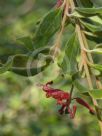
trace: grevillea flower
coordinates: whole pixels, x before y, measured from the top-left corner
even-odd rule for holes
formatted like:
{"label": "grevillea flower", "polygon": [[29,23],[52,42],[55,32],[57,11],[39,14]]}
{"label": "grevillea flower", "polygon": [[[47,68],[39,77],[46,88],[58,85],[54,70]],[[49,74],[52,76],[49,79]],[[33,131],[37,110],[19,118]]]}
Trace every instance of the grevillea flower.
{"label": "grevillea flower", "polygon": [[75,98],[78,103],[82,105],[88,109],[90,110],[88,111],[92,114],[95,114],[95,111],[91,108],[89,104],[82,99],[80,98]]}
{"label": "grevillea flower", "polygon": [[70,94],[59,89],[55,89],[50,87],[49,85],[50,85],[54,82],[50,81],[52,82],[48,82],[47,84],[43,85],[43,91],[47,92],[46,93],[46,97],[48,98],[51,97],[57,100],[57,104],[62,104],[63,102],[61,101],[66,100],[70,98]]}
{"label": "grevillea flower", "polygon": [[73,105],[71,109],[70,107],[71,103],[73,100],[76,100],[76,102],[87,108],[91,114],[95,114],[95,112],[90,106],[87,102],[82,99],[78,97],[72,98],[72,95],[69,93],[59,89],[55,89],[49,86],[54,83],[51,81],[49,82],[44,85],[43,86],[43,91],[46,92],[46,97],[49,98],[51,97],[57,100],[57,104],[60,105],[61,105],[61,107],[58,111],[61,115],[65,113],[65,114],[69,114],[70,118],[72,119],[74,118],[76,113],[77,107],[76,105]]}

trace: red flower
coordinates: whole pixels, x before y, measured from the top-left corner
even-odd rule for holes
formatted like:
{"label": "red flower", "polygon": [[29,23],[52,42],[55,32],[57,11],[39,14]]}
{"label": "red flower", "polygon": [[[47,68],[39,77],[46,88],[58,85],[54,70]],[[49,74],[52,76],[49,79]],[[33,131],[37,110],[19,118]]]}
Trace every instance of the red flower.
{"label": "red flower", "polygon": [[92,114],[95,114],[95,111],[91,108],[89,104],[82,99],[80,98],[75,98],[78,103],[82,105],[88,109],[90,110],[88,111]]}
{"label": "red flower", "polygon": [[65,111],[66,104],[65,106],[64,103],[58,111],[60,114],[63,114]]}
{"label": "red flower", "polygon": [[66,113],[64,114],[69,114],[71,119],[73,119],[75,116],[77,108],[77,106],[75,105],[71,108],[70,109],[70,105],[72,101],[72,100],[76,100],[76,102],[82,105],[88,109],[90,110],[88,111],[92,114],[95,114],[95,111],[91,108],[89,104],[82,99],[77,97],[76,98],[72,98],[72,95],[70,93],[66,92],[63,92],[65,91],[59,89],[55,89],[49,86],[54,82],[51,81],[49,82],[44,85],[43,86],[43,91],[47,92],[46,93],[46,97],[48,98],[51,97],[57,100],[57,104],[60,105],[61,105],[61,107],[58,112],[62,115],[62,114]]}
{"label": "red flower", "polygon": [[49,85],[53,83],[52,81],[50,82],[46,83],[48,84],[43,85],[43,92],[44,90],[46,92],[46,96],[47,98],[51,97],[55,99],[57,99],[58,103],[60,103],[60,101],[69,99],[70,98],[70,94],[67,92],[65,92],[59,89],[55,89],[50,87]]}
{"label": "red flower", "polygon": [[62,5],[63,1],[64,0],[57,0],[56,8],[57,7],[58,8]]}

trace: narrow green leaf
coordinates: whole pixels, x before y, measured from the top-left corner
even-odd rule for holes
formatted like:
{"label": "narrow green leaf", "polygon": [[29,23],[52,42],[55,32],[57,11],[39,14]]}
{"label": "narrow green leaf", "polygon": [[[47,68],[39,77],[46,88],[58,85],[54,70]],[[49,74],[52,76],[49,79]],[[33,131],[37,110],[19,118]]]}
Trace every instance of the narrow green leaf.
{"label": "narrow green leaf", "polygon": [[102,14],[102,7],[98,8],[82,8],[78,7],[74,9],[77,11],[78,11],[78,12],[83,14],[92,16],[98,14]]}
{"label": "narrow green leaf", "polygon": [[85,51],[91,53],[102,54],[102,48],[96,48],[92,50],[84,49]]}
{"label": "narrow green leaf", "polygon": [[102,73],[98,70],[93,68],[90,68],[90,69],[93,74],[93,75],[98,76],[102,75],[100,74]]}
{"label": "narrow green leaf", "polygon": [[78,0],[76,1],[79,7],[92,7],[93,6],[93,2],[92,4],[91,0]]}
{"label": "narrow green leaf", "polygon": [[102,72],[102,65],[100,64],[93,64],[89,63],[90,66],[95,69],[100,70],[98,71]]}
{"label": "narrow green leaf", "polygon": [[76,80],[74,82],[75,87],[78,89],[81,94],[85,95],[89,95],[94,98],[97,99],[102,99],[102,89],[97,89],[89,90],[89,89],[85,87]]}
{"label": "narrow green leaf", "polygon": [[90,90],[82,85],[78,80],[75,80],[74,83],[75,87],[79,90],[81,94],[87,95],[91,95],[90,96],[96,99],[102,99],[102,89],[96,89]]}
{"label": "narrow green leaf", "polygon": [[93,98],[98,99],[102,99],[102,89],[95,89],[90,91],[89,92],[89,93]]}
{"label": "narrow green leaf", "polygon": [[94,6],[98,7],[102,7],[102,0],[90,0],[94,5]]}
{"label": "narrow green leaf", "polygon": [[[88,29],[92,32],[95,33],[102,32],[102,24],[97,24],[99,23],[96,24],[95,22],[89,23],[81,20],[80,22]],[[90,21],[91,21],[91,20],[90,19]]]}
{"label": "narrow green leaf", "polygon": [[36,32],[34,40],[34,48],[39,48],[45,46],[46,46],[46,45],[50,40],[55,33],[57,32],[61,25],[62,15],[62,10],[60,9],[54,9],[54,10],[49,12],[42,20],[40,23],[40,24]]}
{"label": "narrow green leaf", "polygon": [[99,16],[95,15],[97,16],[88,17],[88,19],[89,19],[93,22],[100,23],[98,24],[102,25],[102,20],[101,16]]}
{"label": "narrow green leaf", "polygon": [[79,48],[79,44],[76,34],[74,33],[69,40],[66,45],[65,50],[65,55],[63,61],[61,65],[61,67],[63,70],[63,72],[71,75],[75,74],[77,71],[77,57],[79,54],[80,49]]}
{"label": "narrow green leaf", "polygon": [[28,36],[24,37],[22,37],[18,39],[17,38],[17,42],[21,43],[19,44],[21,45],[27,48],[27,49],[32,51],[33,50],[34,50],[32,39]]}
{"label": "narrow green leaf", "polygon": [[85,18],[85,16],[74,10],[70,15],[70,16],[80,18]]}
{"label": "narrow green leaf", "polygon": [[88,93],[89,89],[88,91],[88,88],[84,87],[81,83],[80,84],[78,80],[75,80],[74,83],[75,87],[79,90],[79,92],[84,94]]}

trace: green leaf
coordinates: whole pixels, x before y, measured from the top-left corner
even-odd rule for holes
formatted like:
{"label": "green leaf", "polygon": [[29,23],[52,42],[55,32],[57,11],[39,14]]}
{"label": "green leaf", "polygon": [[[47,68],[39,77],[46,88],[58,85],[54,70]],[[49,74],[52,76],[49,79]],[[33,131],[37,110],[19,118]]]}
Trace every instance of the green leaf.
{"label": "green leaf", "polygon": [[102,99],[102,89],[96,89],[90,90],[82,85],[83,84],[78,83],[80,82],[76,80],[74,82],[75,87],[78,89],[81,94],[85,95],[89,95],[94,98],[97,99]]}
{"label": "green leaf", "polygon": [[55,33],[57,32],[61,25],[62,15],[62,10],[60,9],[56,9],[51,11],[42,19],[42,22],[41,20],[40,24],[36,32],[34,40],[34,48],[39,48],[47,45],[47,44]]}
{"label": "green leaf", "polygon": [[102,65],[100,64],[93,64],[89,63],[90,66],[95,69],[100,70],[98,71],[102,72]]}
{"label": "green leaf", "polygon": [[97,16],[92,16],[88,18],[93,22],[99,23],[101,26],[102,22],[102,18],[101,17],[96,15]]}
{"label": "green leaf", "polygon": [[[30,57],[28,53],[28,55],[26,54],[22,54],[14,55],[9,57],[7,62],[5,64],[1,64],[0,70],[0,74],[1,74],[7,71],[11,71],[17,74],[24,76],[33,76],[43,71],[52,61],[52,57],[48,55],[43,55],[38,53],[34,55],[34,58],[33,55],[31,56]],[[39,61],[39,55],[41,56]],[[39,65],[40,62],[40,67]]]}
{"label": "green leaf", "polygon": [[95,5],[93,6],[102,7],[102,0],[91,0],[91,2]]}
{"label": "green leaf", "polygon": [[83,14],[86,15],[92,16],[98,14],[102,14],[102,7],[100,8],[81,8],[79,7],[74,9],[77,11],[78,11],[78,12]]}
{"label": "green leaf", "polygon": [[91,0],[78,0],[76,1],[79,7],[92,7],[93,6],[93,2],[92,4]]}
{"label": "green leaf", "polygon": [[2,65],[2,63],[0,69],[0,74],[4,73],[9,70],[12,65],[13,61],[12,63],[13,59],[12,57],[9,57],[6,63]]}
{"label": "green leaf", "polygon": [[85,18],[85,16],[74,10],[71,14],[70,16],[80,18]]}
{"label": "green leaf", "polygon": [[84,48],[85,51],[91,53],[102,54],[102,48],[96,48],[91,50],[85,49]]}
{"label": "green leaf", "polygon": [[90,91],[89,92],[89,93],[93,98],[98,99],[102,99],[102,89],[94,89]]}
{"label": "green leaf", "polygon": [[74,33],[69,40],[66,45],[65,50],[65,55],[63,61],[61,65],[61,67],[64,73],[72,75],[76,73],[77,71],[77,57],[79,54],[80,49],[79,48],[79,44],[76,34]]}
{"label": "green leaf", "polygon": [[27,49],[32,51],[33,50],[34,50],[32,39],[28,36],[24,37],[22,37],[18,39],[17,38],[17,42],[21,43],[19,44],[21,45],[27,48]]}
{"label": "green leaf", "polygon": [[92,68],[90,68],[92,74],[96,76],[101,76],[101,72],[99,70]]}
{"label": "green leaf", "polygon": [[89,89],[88,91],[88,88],[84,87],[78,80],[75,80],[74,83],[75,87],[79,90],[80,93],[84,94],[88,93]]}
{"label": "green leaf", "polygon": [[88,31],[84,31],[84,32],[86,35],[87,39],[91,41],[97,43],[95,44],[99,44],[102,43],[102,35],[100,34],[93,33]]}
{"label": "green leaf", "polygon": [[[47,66],[49,66],[49,65],[52,61],[52,57],[51,56],[47,56],[44,58],[45,62],[46,63],[40,66],[35,65],[36,62],[37,64],[37,60],[32,60],[32,58],[30,58],[27,56],[16,56],[13,61],[13,65],[10,70],[11,71],[17,74],[24,76],[33,76],[40,73],[40,72],[44,71]],[[20,65],[22,62],[23,59],[24,61],[25,66],[20,66]],[[31,59],[32,62],[31,63],[29,59]],[[33,62],[34,66],[32,64]],[[21,58],[21,63],[20,61]]]}
{"label": "green leaf", "polygon": [[91,22],[91,20],[89,20],[90,22],[89,23],[85,21],[81,21],[83,20],[79,21],[88,29],[92,32],[95,33],[97,33],[102,32],[102,24],[97,23],[93,22]]}

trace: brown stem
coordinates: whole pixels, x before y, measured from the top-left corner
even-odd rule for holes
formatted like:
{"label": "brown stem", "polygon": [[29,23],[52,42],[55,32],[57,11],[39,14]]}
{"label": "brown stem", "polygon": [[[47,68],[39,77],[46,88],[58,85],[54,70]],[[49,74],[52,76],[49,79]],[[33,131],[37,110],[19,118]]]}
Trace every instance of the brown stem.
{"label": "brown stem", "polygon": [[69,2],[66,2],[69,0],[64,0],[63,5],[62,9],[63,8],[65,7],[64,12],[63,18],[62,21],[61,28],[60,32],[59,32],[57,37],[56,40],[55,44],[53,48],[54,52],[53,53],[53,58],[55,58],[58,53],[59,50],[61,45],[61,40],[64,29],[66,20],[67,18],[67,14],[69,7]]}
{"label": "brown stem", "polygon": [[[72,86],[70,90],[70,97],[67,101],[67,105],[69,108],[70,102],[71,104],[73,90],[74,89],[74,85],[72,83]],[[68,93],[69,93],[69,92],[68,91]]]}
{"label": "brown stem", "polygon": [[[98,88],[102,89],[102,84],[99,79],[99,78],[95,76],[96,83],[97,87]],[[84,33],[82,31],[82,35],[85,47],[88,49],[89,49],[87,41]],[[90,61],[92,63],[94,63],[91,53],[87,53]]]}

